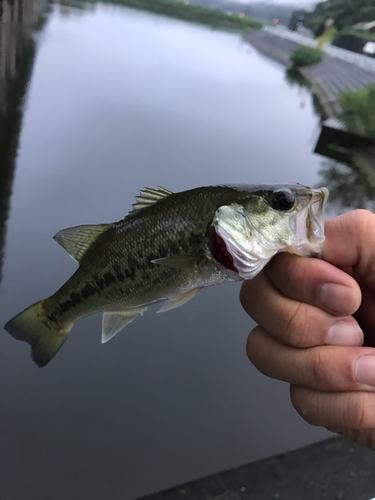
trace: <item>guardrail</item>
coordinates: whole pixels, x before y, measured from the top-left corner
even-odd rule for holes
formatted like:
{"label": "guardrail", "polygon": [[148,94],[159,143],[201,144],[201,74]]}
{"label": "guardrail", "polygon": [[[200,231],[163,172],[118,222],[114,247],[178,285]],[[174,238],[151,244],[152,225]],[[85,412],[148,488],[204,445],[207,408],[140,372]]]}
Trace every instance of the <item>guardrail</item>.
{"label": "guardrail", "polygon": [[[375,59],[334,46],[330,44],[325,44],[322,51],[332,57],[351,63],[368,71],[375,72]],[[286,28],[280,26],[278,27],[264,26],[262,29],[272,34],[295,42],[299,44],[312,47],[316,47],[317,43],[315,40],[295,32],[291,31]]]}

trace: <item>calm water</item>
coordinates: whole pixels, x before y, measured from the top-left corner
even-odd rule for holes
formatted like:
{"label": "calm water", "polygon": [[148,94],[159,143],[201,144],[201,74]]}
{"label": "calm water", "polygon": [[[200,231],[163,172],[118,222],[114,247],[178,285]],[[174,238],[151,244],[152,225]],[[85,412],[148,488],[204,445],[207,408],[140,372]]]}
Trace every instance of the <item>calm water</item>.
{"label": "calm water", "polygon": [[[7,228],[1,292],[0,325],[32,303],[55,292],[77,266],[51,238],[60,228],[119,220],[128,212],[140,187],[161,185],[175,192],[206,184],[235,183],[298,182],[309,185],[319,184],[322,159],[312,154],[319,131],[319,120],[307,95],[286,83],[283,70],[255,53],[240,37],[121,8],[100,5],[85,11],[70,9],[54,10],[37,40],[36,56],[26,99]],[[4,330],[1,334],[0,369],[0,448],[1,500],[103,500],[126,500],[315,441],[329,434],[304,423],[292,409],[286,384],[266,379],[249,364],[245,351],[246,335],[255,326],[238,304],[239,284],[231,284],[204,290],[184,307],[159,316],[153,308],[105,346],[101,344],[101,316],[96,314],[78,322],[60,353],[46,369],[37,369],[31,360],[28,345],[13,340]]]}

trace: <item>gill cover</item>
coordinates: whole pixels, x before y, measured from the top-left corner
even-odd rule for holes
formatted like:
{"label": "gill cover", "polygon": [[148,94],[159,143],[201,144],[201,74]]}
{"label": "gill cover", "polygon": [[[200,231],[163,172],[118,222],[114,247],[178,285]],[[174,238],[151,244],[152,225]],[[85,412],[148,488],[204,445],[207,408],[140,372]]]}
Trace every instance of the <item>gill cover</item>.
{"label": "gill cover", "polygon": [[[295,202],[289,206],[281,206],[277,208],[266,202],[264,196],[258,194],[256,198],[263,198],[261,209],[251,210],[251,205],[248,211],[244,206],[234,203],[228,206],[222,206],[217,210],[212,224],[216,232],[224,242],[227,251],[233,259],[233,264],[242,279],[253,279],[278,252],[287,252],[307,257],[322,257],[324,239],[324,210],[328,195],[328,189],[313,190],[299,186],[294,189],[284,190]],[[273,195],[277,194],[283,191],[275,190]],[[271,195],[272,191],[267,193],[267,196]]]}
{"label": "gill cover", "polygon": [[237,270],[240,277],[246,280],[253,279],[279,250],[282,246],[269,242],[251,223],[251,218],[245,209],[241,205],[235,204],[228,206],[222,206],[217,210],[213,223],[215,230],[225,243],[227,251],[231,254],[234,266]]}

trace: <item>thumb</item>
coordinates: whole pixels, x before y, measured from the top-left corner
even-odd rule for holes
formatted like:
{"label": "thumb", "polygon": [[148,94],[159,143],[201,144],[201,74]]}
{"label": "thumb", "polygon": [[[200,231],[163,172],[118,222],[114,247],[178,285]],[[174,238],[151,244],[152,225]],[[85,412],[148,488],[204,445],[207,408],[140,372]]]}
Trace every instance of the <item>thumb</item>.
{"label": "thumb", "polygon": [[375,215],[369,211],[363,210],[356,210],[341,216],[328,220],[325,227],[326,240],[324,246],[324,260],[341,269],[352,268],[354,275],[358,278],[370,288],[375,290]]}

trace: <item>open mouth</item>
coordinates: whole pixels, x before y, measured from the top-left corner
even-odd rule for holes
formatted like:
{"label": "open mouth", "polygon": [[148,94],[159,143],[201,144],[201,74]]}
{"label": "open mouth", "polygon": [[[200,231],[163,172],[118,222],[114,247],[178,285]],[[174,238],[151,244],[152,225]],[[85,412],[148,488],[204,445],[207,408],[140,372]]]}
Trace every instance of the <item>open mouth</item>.
{"label": "open mouth", "polygon": [[234,265],[232,256],[227,249],[226,245],[222,237],[213,230],[210,237],[210,249],[212,257],[220,264],[226,269],[234,272],[238,273],[238,271]]}

